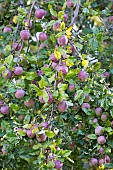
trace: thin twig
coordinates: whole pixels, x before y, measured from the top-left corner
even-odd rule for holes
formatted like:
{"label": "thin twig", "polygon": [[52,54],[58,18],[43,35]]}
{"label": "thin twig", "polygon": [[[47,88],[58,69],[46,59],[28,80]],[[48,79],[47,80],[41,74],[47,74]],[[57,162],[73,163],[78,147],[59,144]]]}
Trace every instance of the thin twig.
{"label": "thin twig", "polygon": [[80,8],[81,0],[79,0],[76,6],[76,8],[74,12],[74,16],[69,26],[75,25],[73,24],[75,23],[78,16],[79,8]]}
{"label": "thin twig", "polygon": [[19,22],[16,27],[16,29],[14,34],[13,45],[16,40],[16,38],[19,26]]}
{"label": "thin twig", "polygon": [[34,0],[34,1],[30,9],[29,19],[28,24],[29,27],[30,25],[30,21],[33,8],[36,2],[36,0]]}

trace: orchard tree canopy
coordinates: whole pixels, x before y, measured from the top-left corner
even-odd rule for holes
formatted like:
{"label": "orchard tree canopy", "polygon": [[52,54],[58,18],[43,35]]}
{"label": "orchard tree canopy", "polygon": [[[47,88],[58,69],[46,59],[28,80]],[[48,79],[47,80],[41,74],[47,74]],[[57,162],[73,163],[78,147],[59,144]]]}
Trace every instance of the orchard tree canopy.
{"label": "orchard tree canopy", "polygon": [[94,170],[109,170],[113,168],[113,53],[113,0],[23,0],[0,0],[0,170],[70,170],[85,170],[89,169]]}

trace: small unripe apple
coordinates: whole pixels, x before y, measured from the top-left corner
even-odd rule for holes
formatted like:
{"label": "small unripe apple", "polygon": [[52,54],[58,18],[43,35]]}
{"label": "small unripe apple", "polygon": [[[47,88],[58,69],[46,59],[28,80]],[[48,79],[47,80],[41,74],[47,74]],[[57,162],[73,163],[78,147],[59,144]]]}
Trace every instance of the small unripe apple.
{"label": "small unripe apple", "polygon": [[105,159],[103,158],[99,159],[98,163],[99,161],[99,166],[103,165],[105,163]]}
{"label": "small unripe apple", "polygon": [[21,89],[18,89],[15,94],[15,97],[19,99],[23,98],[25,94],[25,91]]}
{"label": "small unripe apple", "polygon": [[97,166],[98,162],[98,159],[94,158],[90,158],[92,159],[90,160],[89,164],[91,167],[96,166]]}
{"label": "small unripe apple", "polygon": [[47,40],[47,36],[46,33],[42,32],[39,34],[39,40],[43,42],[43,41]]}
{"label": "small unripe apple", "polygon": [[65,66],[58,66],[57,69],[58,72],[62,71],[62,75],[63,73],[64,75],[68,73],[68,67],[64,65]]}
{"label": "small unripe apple", "polygon": [[85,71],[80,71],[78,74],[78,78],[79,80],[84,82],[88,77],[88,73]]}
{"label": "small unripe apple", "polygon": [[96,115],[99,116],[101,115],[103,111],[102,112],[102,108],[99,107],[95,109]]}
{"label": "small unripe apple", "polygon": [[43,9],[38,9],[35,11],[35,15],[37,19],[43,19],[45,17],[46,13]]}
{"label": "small unripe apple", "polygon": [[59,103],[57,109],[58,107],[58,111],[61,112],[65,112],[67,110],[68,106],[66,102],[67,101],[63,101]]}
{"label": "small unripe apple", "polygon": [[55,167],[53,168],[57,168],[55,169],[59,170],[63,167],[63,163],[59,160],[55,160],[54,163],[55,163]]}
{"label": "small unripe apple", "polygon": [[95,134],[97,135],[101,135],[102,133],[103,127],[99,126],[98,125],[95,129]]}
{"label": "small unripe apple", "polygon": [[39,99],[40,103],[45,103],[45,101],[44,101],[42,96],[39,96]]}
{"label": "small unripe apple", "polygon": [[90,100],[90,96],[87,94],[85,94],[85,97],[84,102],[89,102]]}
{"label": "small unripe apple", "polygon": [[96,118],[95,118],[91,121],[94,123],[98,123],[98,119]]}
{"label": "small unripe apple", "polygon": [[13,30],[9,27],[5,27],[3,31],[4,33],[9,32],[11,32]]}
{"label": "small unripe apple", "polygon": [[20,32],[20,36],[22,40],[28,40],[30,36],[30,34],[28,30],[23,30]]}
{"label": "small unripe apple", "polygon": [[7,69],[6,70],[2,72],[2,76],[4,77],[5,75],[5,79],[10,79],[12,76],[12,71]]}
{"label": "small unripe apple", "polygon": [[53,25],[53,29],[54,31],[58,31],[58,30],[60,27],[60,23],[58,22]]}
{"label": "small unripe apple", "polygon": [[98,144],[105,144],[106,143],[106,139],[105,136],[99,136],[97,139]]}
{"label": "small unripe apple", "polygon": [[32,133],[32,129],[28,130],[27,131],[27,136],[30,138],[34,138],[36,136],[34,135],[36,134]]}
{"label": "small unripe apple", "polygon": [[20,75],[23,73],[23,68],[19,66],[17,67],[15,67],[14,72],[14,74],[19,76]]}
{"label": "small unripe apple", "polygon": [[104,149],[105,148],[101,147],[100,146],[99,153],[104,154]]}
{"label": "small unripe apple", "polygon": [[88,103],[83,103],[82,105],[82,109],[86,108],[89,109],[90,109],[90,104]]}
{"label": "small unripe apple", "polygon": [[19,51],[21,49],[21,45],[17,43],[14,43],[13,46],[12,46],[15,51]]}
{"label": "small unripe apple", "polygon": [[25,26],[29,26],[27,27],[32,28],[32,21],[30,19],[30,21],[27,19],[24,20]]}
{"label": "small unripe apple", "polygon": [[107,78],[111,77],[110,76],[109,72],[104,72],[104,76]]}
{"label": "small unripe apple", "polygon": [[9,107],[7,106],[3,106],[0,108],[0,112],[4,115],[5,115],[9,114]]}
{"label": "small unripe apple", "polygon": [[75,89],[75,84],[69,84],[68,88],[69,90],[69,91],[73,92]]}
{"label": "small unripe apple", "polygon": [[66,4],[68,8],[74,7],[74,2],[73,4],[72,0],[67,0]]}
{"label": "small unripe apple", "polygon": [[37,136],[36,137],[36,138],[38,142],[42,142],[46,141],[47,137],[45,133],[43,133]]}
{"label": "small unripe apple", "polygon": [[101,117],[102,122],[103,121],[106,121],[107,117],[106,113],[105,115],[104,113]]}
{"label": "small unripe apple", "polygon": [[64,14],[63,19],[64,17],[64,22],[67,22],[68,18],[68,15],[66,14]]}
{"label": "small unripe apple", "polygon": [[106,155],[105,156],[105,163],[110,163],[110,157]]}
{"label": "small unripe apple", "polygon": [[68,39],[64,34],[62,37],[58,38],[58,44],[64,47],[66,44],[67,46],[68,40]]}
{"label": "small unripe apple", "polygon": [[33,107],[35,104],[35,100],[33,99],[28,100],[30,101],[24,101],[25,106],[29,107]]}

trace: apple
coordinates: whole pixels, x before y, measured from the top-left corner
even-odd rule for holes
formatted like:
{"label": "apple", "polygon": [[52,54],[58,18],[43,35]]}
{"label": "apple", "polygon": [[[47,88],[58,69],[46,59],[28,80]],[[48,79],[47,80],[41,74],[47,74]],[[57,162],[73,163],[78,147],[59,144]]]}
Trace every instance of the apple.
{"label": "apple", "polygon": [[64,22],[67,22],[68,18],[68,15],[65,13],[63,17],[64,18]]}
{"label": "apple", "polygon": [[74,2],[73,4],[72,0],[67,0],[66,4],[68,8],[74,7]]}
{"label": "apple", "polygon": [[30,36],[30,34],[28,30],[23,30],[20,32],[20,36],[22,40],[28,40]]}
{"label": "apple", "polygon": [[39,96],[39,99],[40,103],[45,103],[45,101],[44,101],[42,96]]}
{"label": "apple", "polygon": [[57,68],[58,64],[59,63],[53,62],[52,63],[52,68],[55,69]]}
{"label": "apple", "polygon": [[24,118],[26,116],[24,114],[20,114],[18,117],[18,118],[21,122]]}
{"label": "apple", "polygon": [[106,155],[105,156],[105,163],[110,163],[110,157]]}
{"label": "apple", "polygon": [[69,84],[68,89],[69,91],[73,92],[75,89],[75,84]]}
{"label": "apple", "polygon": [[48,94],[49,98],[48,102],[50,105],[53,101],[53,99],[52,94]]}
{"label": "apple", "polygon": [[100,158],[102,159],[99,159],[98,164],[99,162],[99,166],[103,165],[105,163],[105,159],[104,158]]}
{"label": "apple", "polygon": [[109,18],[109,22],[113,23],[113,16],[110,16]]}
{"label": "apple", "polygon": [[3,32],[6,33],[7,32],[11,32],[13,30],[9,27],[4,27],[4,28]]}
{"label": "apple", "polygon": [[96,115],[99,116],[101,115],[103,111],[102,112],[102,108],[99,107],[95,109]]}
{"label": "apple", "polygon": [[53,25],[53,29],[54,31],[58,31],[58,30],[60,27],[60,23],[58,22]]}
{"label": "apple", "polygon": [[46,141],[47,137],[45,133],[41,133],[43,134],[36,135],[36,138],[38,142],[42,142]]}
{"label": "apple", "polygon": [[35,11],[35,15],[37,19],[43,19],[45,17],[46,13],[43,9],[38,9]]}
{"label": "apple", "polygon": [[98,123],[98,119],[96,118],[95,117],[92,121],[92,123]]}
{"label": "apple", "polygon": [[63,75],[67,74],[68,72],[68,67],[64,65],[65,66],[59,66],[57,67],[57,71],[60,72],[61,71]]}
{"label": "apple", "polygon": [[46,33],[42,32],[39,34],[39,40],[43,42],[43,41],[47,40],[47,36]]}
{"label": "apple", "polygon": [[65,47],[63,46],[67,45],[68,41],[68,39],[64,34],[62,37],[58,38],[58,43],[59,45]]}
{"label": "apple", "polygon": [[72,44],[70,47],[71,52],[74,53],[75,52],[75,48]]}
{"label": "apple", "polygon": [[83,103],[81,107],[82,107],[83,110],[85,108],[90,109],[90,104],[88,103]]}
{"label": "apple", "polygon": [[19,76],[20,75],[23,73],[23,68],[19,66],[17,67],[15,67],[14,72],[14,74]]}
{"label": "apple", "polygon": [[111,77],[110,76],[109,72],[104,72],[104,76],[107,78]]}
{"label": "apple", "polygon": [[32,133],[32,129],[28,130],[27,129],[27,134],[28,138],[34,138],[36,136],[34,135],[36,134]]}
{"label": "apple", "polygon": [[68,105],[67,105],[66,101],[63,101],[59,103],[57,108],[58,108],[59,113],[60,112],[64,112],[68,109]]}
{"label": "apple", "polygon": [[33,107],[35,104],[35,100],[33,99],[31,99],[27,101],[24,101],[25,106],[29,107]]}
{"label": "apple", "polygon": [[83,82],[88,78],[88,73],[85,71],[80,71],[78,74],[78,79]]}
{"label": "apple", "polygon": [[96,158],[91,158],[89,164],[91,167],[96,166],[97,166],[98,162],[98,159]]}
{"label": "apple", "polygon": [[41,70],[38,70],[37,73],[38,76],[41,76],[45,73]]}
{"label": "apple", "polygon": [[78,110],[79,108],[79,107],[78,103],[74,103],[73,108],[73,110]]}
{"label": "apple", "polygon": [[84,102],[89,102],[90,100],[90,96],[87,94],[83,95],[85,96]]}
{"label": "apple", "polygon": [[101,135],[102,133],[103,127],[99,126],[98,125],[95,129],[95,134],[97,135]]}
{"label": "apple", "polygon": [[21,49],[21,45],[17,43],[14,43],[12,47],[15,51],[19,51]]}
{"label": "apple", "polygon": [[105,136],[99,136],[97,139],[98,144],[105,144],[106,143],[106,139]]}
{"label": "apple", "polygon": [[50,60],[56,63],[58,62],[57,58],[55,56],[53,52],[50,56]]}
{"label": "apple", "polygon": [[12,76],[12,71],[8,69],[7,69],[2,72],[2,76],[6,78],[4,79],[10,79]]}
{"label": "apple", "polygon": [[105,115],[104,113],[101,117],[102,122],[103,121],[106,121],[107,117],[106,113]]}
{"label": "apple", "polygon": [[42,122],[41,125],[43,128],[48,128],[49,127],[49,123],[47,122]]}
{"label": "apple", "polygon": [[75,146],[75,142],[73,141],[71,141],[70,148],[74,148]]}
{"label": "apple", "polygon": [[24,97],[25,93],[25,91],[21,89],[18,89],[15,94],[15,97],[18,99],[20,99]]}
{"label": "apple", "polygon": [[55,160],[54,163],[55,163],[55,167],[53,168],[57,168],[55,169],[59,170],[63,167],[63,163],[59,160]]}
{"label": "apple", "polygon": [[0,112],[4,115],[5,115],[9,114],[9,107],[7,106],[3,106],[0,108]]}
{"label": "apple", "polygon": [[100,146],[99,153],[104,154],[104,149],[105,148],[101,147]]}

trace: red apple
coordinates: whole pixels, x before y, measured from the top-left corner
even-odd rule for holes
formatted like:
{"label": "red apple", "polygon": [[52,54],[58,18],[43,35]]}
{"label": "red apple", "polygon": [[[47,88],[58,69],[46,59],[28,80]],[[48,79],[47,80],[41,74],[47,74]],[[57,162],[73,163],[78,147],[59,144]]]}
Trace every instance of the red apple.
{"label": "red apple", "polygon": [[75,48],[72,44],[70,48],[70,49],[72,52],[73,54],[75,52]]}
{"label": "red apple", "polygon": [[53,29],[54,31],[58,31],[58,30],[60,27],[60,23],[58,22],[53,25]]}
{"label": "red apple", "polygon": [[36,134],[32,133],[32,129],[28,130],[27,131],[27,136],[30,138],[34,138],[36,136],[34,135]]}
{"label": "red apple", "polygon": [[45,133],[43,133],[39,135],[36,135],[36,138],[38,142],[42,142],[46,141],[47,137]]}
{"label": "red apple", "polygon": [[15,51],[19,51],[21,49],[21,45],[17,43],[14,43],[13,46],[12,46]]}
{"label": "red apple", "polygon": [[106,143],[106,139],[105,136],[99,136],[97,139],[98,144],[105,144]]}
{"label": "red apple", "polygon": [[110,157],[106,155],[105,156],[105,163],[110,163]]}
{"label": "red apple", "polygon": [[75,84],[69,84],[68,88],[69,90],[69,91],[73,92],[75,89]]}
{"label": "red apple", "polygon": [[47,40],[47,36],[46,33],[42,32],[39,34],[39,40],[43,42],[43,41]]}
{"label": "red apple", "polygon": [[15,94],[15,97],[19,99],[23,98],[25,94],[25,91],[21,89],[18,89]]}
{"label": "red apple", "polygon": [[95,129],[95,134],[97,135],[101,135],[102,133],[103,127],[99,126],[98,125]]}
{"label": "red apple", "polygon": [[58,62],[57,58],[55,56],[53,52],[50,56],[50,60],[56,63]]}
{"label": "red apple", "polygon": [[92,121],[92,123],[98,123],[98,119],[96,118],[95,117]]}
{"label": "red apple", "polygon": [[84,102],[89,102],[90,100],[90,96],[87,94],[85,94],[85,97]]}
{"label": "red apple", "polygon": [[30,101],[24,101],[25,106],[29,107],[33,107],[35,104],[35,100],[33,99],[28,100]]}
{"label": "red apple", "polygon": [[66,14],[64,14],[63,19],[64,17],[64,22],[67,22],[68,18],[68,15]]}
{"label": "red apple", "polygon": [[53,62],[52,63],[52,68],[55,69],[57,68],[58,64],[59,63]]}
{"label": "red apple", "polygon": [[53,168],[57,168],[55,169],[59,170],[63,167],[63,163],[59,160],[55,160],[54,163],[55,163],[55,167]]}
{"label": "red apple", "polygon": [[58,38],[58,43],[59,45],[65,47],[63,46],[67,45],[68,41],[68,39],[64,34],[62,37]]}
{"label": "red apple", "polygon": [[86,108],[89,109],[90,109],[90,104],[88,103],[83,103],[82,105],[82,109]]}
{"label": "red apple", "polygon": [[14,72],[14,74],[19,76],[20,75],[23,73],[23,68],[19,66],[17,67],[15,67]]}
{"label": "red apple", "polygon": [[28,30],[23,30],[20,32],[20,36],[22,40],[28,40],[30,36],[30,34]]}
{"label": "red apple", "polygon": [[104,113],[101,117],[102,122],[103,121],[106,121],[107,117],[106,113],[105,115]]}
{"label": "red apple", "polygon": [[90,160],[89,164],[91,167],[96,166],[97,166],[98,162],[98,159],[94,158],[90,158],[92,159]]}
{"label": "red apple", "polygon": [[109,18],[109,22],[113,23],[113,16],[110,16]]}
{"label": "red apple", "polygon": [[104,154],[104,149],[105,148],[101,147],[100,146],[99,153]]}
{"label": "red apple", "polygon": [[3,106],[0,108],[0,112],[4,115],[5,115],[9,114],[9,107],[7,106]]}
{"label": "red apple", "polygon": [[3,31],[4,33],[9,32],[11,32],[13,30],[9,27],[5,27]]}
{"label": "red apple", "polygon": [[42,122],[41,125],[43,128],[48,128],[49,127],[49,123],[47,122]]}
{"label": "red apple", "polygon": [[72,0],[67,0],[66,4],[68,8],[74,7],[74,2],[73,4]]}
{"label": "red apple", "polygon": [[12,76],[12,71],[7,69],[6,70],[2,72],[2,76],[6,78],[4,79],[10,79]]}
{"label": "red apple", "polygon": [[40,103],[45,103],[45,101],[44,101],[42,96],[39,96],[39,99]]}
{"label": "red apple", "polygon": [[35,15],[37,19],[43,19],[45,17],[46,13],[43,9],[38,9],[35,11]]}
{"label": "red apple", "polygon": [[63,73],[64,75],[68,73],[68,67],[64,65],[65,66],[58,66],[57,69],[58,72],[62,71],[62,75]]}
{"label": "red apple", "polygon": [[103,165],[104,163],[105,165],[105,160],[106,159],[103,158],[99,159],[99,166]]}
{"label": "red apple", "polygon": [[107,78],[111,77],[110,76],[109,72],[104,72],[104,76]]}
{"label": "red apple", "polygon": [[61,112],[65,112],[67,110],[68,106],[66,102],[67,101],[63,101],[59,103],[57,109],[58,107],[58,111]]}
{"label": "red apple", "polygon": [[99,116],[101,115],[103,111],[102,112],[102,108],[99,107],[95,109],[96,115]]}
{"label": "red apple", "polygon": [[80,71],[78,74],[78,79],[83,82],[88,78],[88,73],[85,71]]}
{"label": "red apple", "polygon": [[48,102],[50,105],[53,101],[53,99],[52,94],[48,94],[49,98]]}

